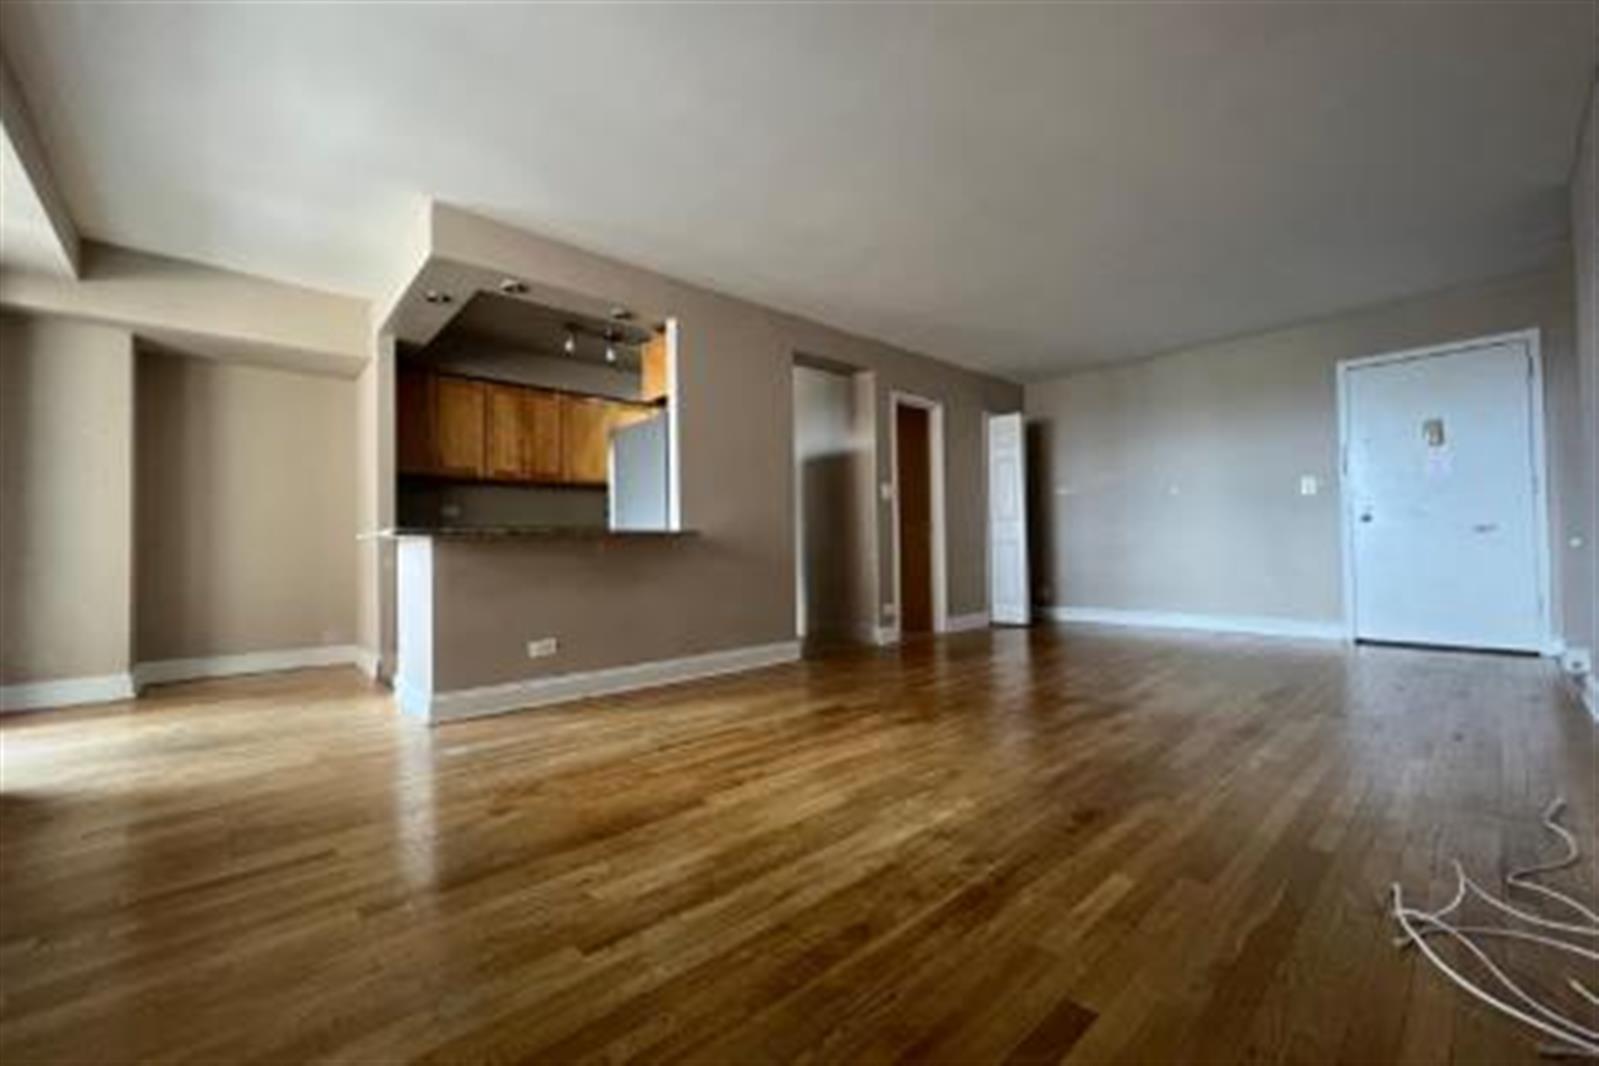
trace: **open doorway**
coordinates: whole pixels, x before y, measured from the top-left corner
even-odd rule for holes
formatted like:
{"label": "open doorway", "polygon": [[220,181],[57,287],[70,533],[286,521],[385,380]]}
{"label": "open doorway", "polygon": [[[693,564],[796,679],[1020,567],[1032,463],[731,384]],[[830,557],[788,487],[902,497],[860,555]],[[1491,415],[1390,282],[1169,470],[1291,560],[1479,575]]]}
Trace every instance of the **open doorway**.
{"label": "open doorway", "polygon": [[874,461],[871,375],[807,359],[797,360],[793,370],[795,492],[795,631],[810,650],[872,639],[874,622],[873,515]]}
{"label": "open doorway", "polygon": [[895,393],[891,398],[892,451],[896,609],[899,632],[904,635],[938,632],[946,628],[944,536],[943,412],[940,404],[907,394]]}

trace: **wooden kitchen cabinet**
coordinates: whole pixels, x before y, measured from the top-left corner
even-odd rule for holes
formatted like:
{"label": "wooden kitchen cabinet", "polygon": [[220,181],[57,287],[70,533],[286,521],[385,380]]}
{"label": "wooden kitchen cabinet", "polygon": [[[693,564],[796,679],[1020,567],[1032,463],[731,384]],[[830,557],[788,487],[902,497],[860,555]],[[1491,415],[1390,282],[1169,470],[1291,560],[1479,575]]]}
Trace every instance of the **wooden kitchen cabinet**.
{"label": "wooden kitchen cabinet", "polygon": [[660,407],[507,383],[485,381],[401,366],[396,377],[396,445],[399,473],[407,475],[516,484],[603,487],[607,484],[610,437],[616,429],[653,416]]}
{"label": "wooden kitchen cabinet", "polygon": [[435,444],[432,375],[422,370],[400,367],[396,376],[396,463],[401,474],[432,474],[435,469]]}
{"label": "wooden kitchen cabinet", "polygon": [[640,398],[646,402],[655,402],[666,398],[670,390],[668,361],[667,339],[664,333],[656,333],[643,347],[641,353],[641,382]]}
{"label": "wooden kitchen cabinet", "polygon": [[528,445],[528,430],[523,390],[511,385],[487,384],[485,388],[484,456],[485,476],[492,479],[518,481],[530,479],[530,449]]}
{"label": "wooden kitchen cabinet", "polygon": [[528,475],[532,480],[550,483],[560,482],[564,475],[564,448],[563,429],[564,407],[561,394],[525,388],[522,392],[525,466]]}
{"label": "wooden kitchen cabinet", "polygon": [[608,478],[609,438],[614,404],[606,400],[590,397],[562,396],[563,475],[566,482],[574,484],[604,485]]}
{"label": "wooden kitchen cabinet", "polygon": [[485,475],[495,480],[550,484],[562,482],[563,465],[562,408],[560,394],[526,387],[490,383],[486,385],[485,422]]}
{"label": "wooden kitchen cabinet", "polygon": [[485,412],[487,388],[483,381],[438,375],[433,379],[435,451],[435,472],[450,476],[480,478],[485,476]]}
{"label": "wooden kitchen cabinet", "polygon": [[609,430],[614,431],[648,419],[658,413],[656,408],[644,407],[623,403],[610,404]]}

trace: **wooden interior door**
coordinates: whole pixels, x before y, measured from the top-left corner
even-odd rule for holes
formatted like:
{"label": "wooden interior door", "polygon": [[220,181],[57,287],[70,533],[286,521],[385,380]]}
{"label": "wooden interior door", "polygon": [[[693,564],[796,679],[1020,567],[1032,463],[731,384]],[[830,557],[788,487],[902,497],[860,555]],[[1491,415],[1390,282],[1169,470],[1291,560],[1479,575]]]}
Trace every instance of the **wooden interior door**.
{"label": "wooden interior door", "polygon": [[609,453],[609,433],[611,422],[610,404],[600,399],[580,397],[564,397],[562,423],[565,480],[575,484],[603,485],[607,482]]}
{"label": "wooden interior door", "polygon": [[534,481],[557,482],[563,478],[563,405],[558,394],[536,390],[522,390],[523,424],[527,474]]}
{"label": "wooden interior door", "polygon": [[903,633],[924,633],[933,631],[933,607],[930,413],[926,409],[902,404],[895,404],[896,474],[898,501],[900,624]]}
{"label": "wooden interior door", "polygon": [[486,390],[485,435],[485,472],[488,477],[500,480],[524,481],[531,478],[531,458],[526,421],[523,389],[511,385],[487,384]]}
{"label": "wooden interior door", "polygon": [[461,477],[482,477],[485,465],[485,407],[486,387],[479,381],[438,375],[433,381],[434,411],[436,435],[436,455],[438,472]]}
{"label": "wooden interior door", "polygon": [[404,474],[427,474],[435,472],[435,432],[431,375],[419,369],[401,367],[396,374],[396,411],[395,432],[398,470]]}

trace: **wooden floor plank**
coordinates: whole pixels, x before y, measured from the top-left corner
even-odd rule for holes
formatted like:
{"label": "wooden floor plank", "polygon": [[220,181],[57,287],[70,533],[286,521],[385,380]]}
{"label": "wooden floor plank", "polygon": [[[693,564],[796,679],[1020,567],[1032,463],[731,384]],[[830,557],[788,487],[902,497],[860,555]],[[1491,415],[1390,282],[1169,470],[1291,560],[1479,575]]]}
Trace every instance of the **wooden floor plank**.
{"label": "wooden floor plank", "polygon": [[[1446,1062],[1536,1061],[1536,1039],[1462,995],[1393,941],[1387,894],[1396,879],[1416,901],[1446,898],[1457,856],[1485,883],[1550,852],[1537,815],[1558,794],[1591,857],[1599,793],[1593,726],[1545,660],[1071,626],[973,633],[885,650],[834,650],[794,666],[429,730],[396,717],[385,692],[339,669],[176,685],[129,704],[0,720],[0,1059],[7,1063],[375,1061]],[[1563,973],[1540,953],[1505,953],[1537,987],[1559,994]],[[1593,861],[1555,880],[1593,898]]]}

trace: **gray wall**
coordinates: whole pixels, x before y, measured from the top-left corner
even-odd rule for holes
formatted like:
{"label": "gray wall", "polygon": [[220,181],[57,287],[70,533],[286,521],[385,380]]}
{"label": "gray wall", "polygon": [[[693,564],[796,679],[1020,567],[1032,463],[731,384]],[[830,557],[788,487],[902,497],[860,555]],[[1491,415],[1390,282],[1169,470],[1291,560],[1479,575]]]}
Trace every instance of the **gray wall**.
{"label": "gray wall", "polygon": [[134,583],[132,554],[134,353],[132,339],[125,331],[66,321],[0,314],[0,684],[125,674],[131,665]]}
{"label": "gray wall", "polygon": [[1580,488],[1587,500],[1587,535],[1585,548],[1574,555],[1569,583],[1574,607],[1567,635],[1569,643],[1599,654],[1599,219],[1599,105],[1599,84],[1595,84],[1590,100],[1571,189],[1575,259],[1576,323],[1582,453]]}
{"label": "gray wall", "polygon": [[348,379],[253,367],[142,349],[137,358],[137,651],[141,662],[354,643],[356,635],[356,440],[349,427],[355,415],[356,385]]}
{"label": "gray wall", "polygon": [[[644,320],[680,319],[682,336],[678,373],[683,522],[697,534],[677,541],[455,546],[436,563],[441,588],[435,662],[440,690],[792,640],[795,631],[792,364],[797,352],[872,374],[877,439],[884,438],[889,389],[910,391],[946,404],[949,609],[955,615],[982,612],[987,604],[983,412],[1020,409],[1020,387],[540,238],[437,204],[431,229],[433,257],[628,306]],[[891,532],[885,517],[878,524],[877,604],[891,601]],[[561,654],[530,663],[524,642],[545,634],[562,638]],[[887,448],[877,449],[877,479],[888,480]],[[455,602],[476,604],[476,614],[454,611]],[[537,596],[511,594],[517,589],[537,589]]]}
{"label": "gray wall", "polygon": [[[1551,551],[1556,579],[1557,617],[1565,632],[1583,626],[1580,552],[1567,546],[1568,537],[1588,534],[1581,484],[1583,464],[1569,270],[1554,270],[1408,299],[1304,325],[1078,373],[1025,389],[1033,488],[1034,595],[1047,604],[1131,610],[1266,617],[1333,623],[1342,618],[1335,369],[1338,360],[1536,326],[1542,330],[1552,496]],[[1299,496],[1299,479],[1309,474],[1322,485],[1317,496]]]}

